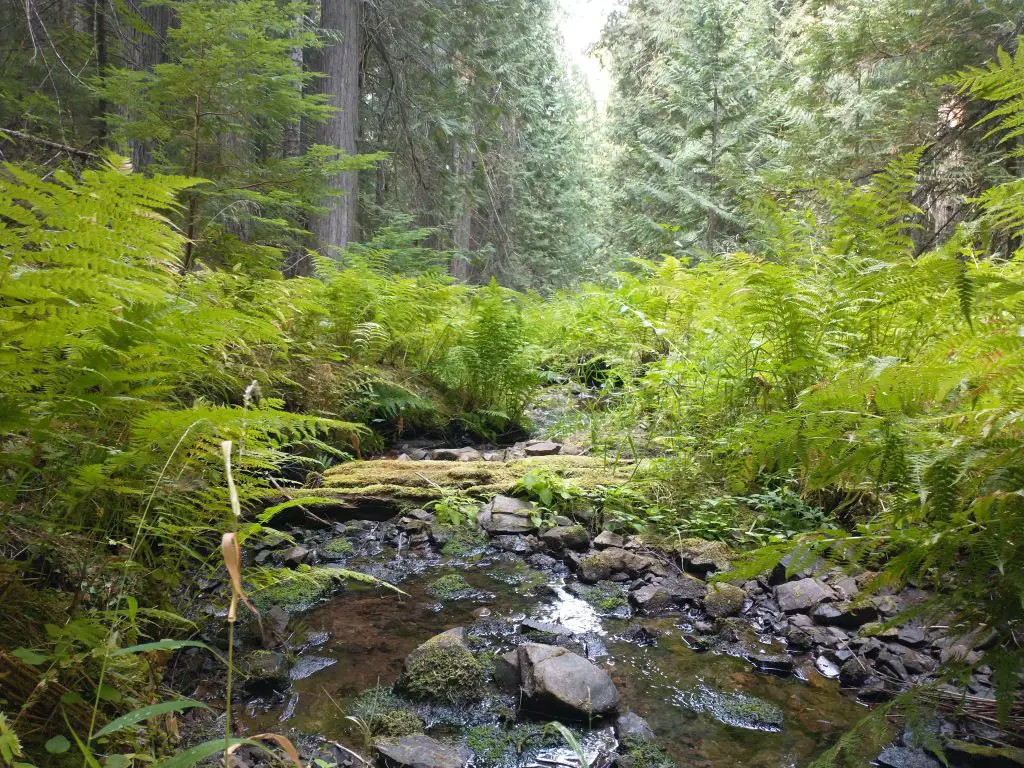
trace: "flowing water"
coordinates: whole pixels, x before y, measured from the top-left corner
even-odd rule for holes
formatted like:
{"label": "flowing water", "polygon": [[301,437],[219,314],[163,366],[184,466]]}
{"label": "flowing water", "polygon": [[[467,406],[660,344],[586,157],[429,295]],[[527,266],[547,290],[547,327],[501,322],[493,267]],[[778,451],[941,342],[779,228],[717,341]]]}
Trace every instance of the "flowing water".
{"label": "flowing water", "polygon": [[[471,563],[435,563],[400,582],[406,595],[357,586],[292,621],[309,642],[292,671],[293,685],[285,699],[252,701],[244,720],[250,729],[292,728],[352,743],[356,733],[344,714],[356,695],[376,685],[391,685],[399,676],[404,658],[413,648],[437,633],[453,627],[514,627],[527,618],[560,624],[585,637],[588,655],[609,672],[622,694],[623,706],[648,719],[662,746],[681,768],[784,768],[806,766],[866,711],[840,693],[835,682],[819,676],[808,663],[800,667],[797,675],[784,678],[756,672],[746,661],[725,651],[697,652],[687,644],[689,625],[680,617],[632,620],[602,617],[590,604],[569,593],[559,581],[525,568],[521,563],[508,556]],[[427,593],[427,585],[439,576],[457,570],[473,588],[463,599],[440,603]],[[511,637],[491,632],[489,646],[499,652],[512,647]],[[647,642],[636,643],[636,626],[645,627]],[[437,719],[451,736],[452,717]],[[480,712],[463,713],[466,725]]]}

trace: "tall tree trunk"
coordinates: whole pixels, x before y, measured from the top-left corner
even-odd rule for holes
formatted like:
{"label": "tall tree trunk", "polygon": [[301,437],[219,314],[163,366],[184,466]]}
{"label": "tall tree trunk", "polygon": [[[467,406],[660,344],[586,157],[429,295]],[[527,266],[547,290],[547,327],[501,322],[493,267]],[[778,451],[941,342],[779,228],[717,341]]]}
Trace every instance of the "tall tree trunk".
{"label": "tall tree trunk", "polygon": [[[165,44],[168,31],[171,26],[172,13],[169,7],[161,5],[143,5],[137,12],[142,20],[150,29],[145,31],[133,28],[133,39],[131,64],[134,69],[141,71],[151,71],[156,65],[165,61]],[[132,166],[138,171],[143,170],[152,160],[152,141],[132,140],[131,145]]]}
{"label": "tall tree trunk", "polygon": [[472,224],[475,205],[473,200],[472,189],[473,153],[469,146],[456,139],[453,143],[453,165],[458,183],[458,202],[452,229],[453,253],[450,268],[451,276],[465,283],[469,277],[469,256],[472,246]]}
{"label": "tall tree trunk", "polygon": [[[321,0],[321,25],[324,29],[337,34],[340,38],[325,46],[323,53],[324,92],[329,96],[329,102],[337,110],[323,126],[320,139],[321,143],[340,149],[344,154],[355,155],[357,148],[359,113],[359,68],[360,64],[362,0]],[[313,232],[320,248],[325,250],[332,246],[340,248],[355,240],[358,211],[358,174],[354,170],[334,176],[329,182],[332,189],[340,190],[342,194],[329,200],[329,211],[313,221]]]}

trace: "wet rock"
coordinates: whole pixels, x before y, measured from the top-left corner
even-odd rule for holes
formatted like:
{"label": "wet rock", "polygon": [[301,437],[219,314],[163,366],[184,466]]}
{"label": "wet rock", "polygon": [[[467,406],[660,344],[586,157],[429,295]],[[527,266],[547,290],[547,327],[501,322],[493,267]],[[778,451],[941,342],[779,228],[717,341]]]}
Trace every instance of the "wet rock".
{"label": "wet rock", "polygon": [[902,681],[909,681],[909,676],[907,671],[900,658],[888,650],[883,650],[877,656],[875,662],[878,669],[883,672]]}
{"label": "wet rock", "polygon": [[520,684],[520,666],[518,650],[514,649],[506,653],[494,657],[494,677],[500,689],[508,693],[518,693]]}
{"label": "wet rock", "polygon": [[685,570],[701,576],[705,576],[712,572],[728,570],[730,566],[729,548],[721,542],[694,538],[682,540],[679,544],[679,550]]}
{"label": "wet rock", "polygon": [[901,644],[910,648],[920,648],[927,644],[927,640],[924,631],[920,627],[907,626],[898,628],[896,638]]}
{"label": "wet rock", "polygon": [[787,654],[776,654],[768,653],[755,652],[745,654],[744,658],[755,666],[758,670],[778,674],[788,674],[792,672],[795,666],[793,658]]}
{"label": "wet rock", "polygon": [[436,449],[430,452],[430,459],[437,461],[457,461],[461,462],[478,461],[482,459],[481,452],[471,447],[464,447],[462,448],[444,448]]}
{"label": "wet rock", "polygon": [[535,537],[531,535],[509,535],[497,535],[491,540],[491,544],[498,549],[507,552],[523,555],[534,553],[540,546],[539,540]]}
{"label": "wet rock", "polygon": [[541,535],[541,541],[556,551],[560,551],[565,549],[582,550],[587,549],[590,543],[590,538],[586,529],[581,525],[576,524],[572,525],[557,526],[546,531]]}
{"label": "wet rock", "polygon": [[905,648],[893,643],[888,647],[900,660],[907,672],[913,675],[923,675],[934,670],[936,666],[935,659],[931,657],[910,648]]}
{"label": "wet rock", "polygon": [[599,549],[603,549],[611,547],[618,548],[622,548],[625,542],[624,538],[619,534],[614,533],[610,531],[602,531],[593,541],[594,546]]}
{"label": "wet rock", "polygon": [[719,618],[738,615],[742,608],[745,595],[743,589],[727,583],[717,583],[708,587],[704,600],[706,612],[712,617]]}
{"label": "wet rock", "polygon": [[495,451],[493,452],[484,452],[482,457],[484,461],[491,462],[499,462],[504,461],[505,457],[504,451]]}
{"label": "wet rock", "polygon": [[531,619],[523,620],[519,625],[519,629],[526,633],[542,634],[556,636],[570,636],[573,634],[572,630],[558,624],[544,622]]}
{"label": "wet rock", "polygon": [[625,574],[629,577],[634,577],[646,572],[659,570],[661,565],[657,560],[625,549],[617,548],[609,548],[587,555],[578,562],[578,576],[583,581],[591,583],[609,579],[616,574]]}
{"label": "wet rock", "polygon": [[629,597],[631,602],[644,612],[651,613],[671,608],[684,603],[696,603],[705,598],[707,590],[706,584],[698,579],[685,575],[662,580],[653,584],[648,584],[630,593]]}
{"label": "wet rock", "polygon": [[485,677],[483,668],[470,651],[466,641],[464,627],[452,629],[435,636],[413,650],[407,657],[396,687],[413,698],[453,703],[471,701],[481,697]]}
{"label": "wet rock", "polygon": [[586,717],[612,713],[619,705],[619,693],[606,672],[582,657],[559,647],[532,643],[526,643],[517,648],[521,685],[527,707],[535,712],[557,716],[568,715]]}
{"label": "wet rock", "polygon": [[289,682],[289,665],[285,655],[278,652],[263,650],[257,650],[244,657],[238,666],[240,671],[246,679],[246,687],[252,691],[264,689],[285,690]]}
{"label": "wet rock", "polygon": [[812,650],[816,643],[815,635],[812,631],[802,627],[791,625],[784,634],[788,646],[795,651],[804,652]]}
{"label": "wet rock", "polygon": [[776,598],[780,607],[785,613],[790,614],[812,609],[820,603],[835,599],[836,595],[832,589],[818,579],[810,578],[805,578],[797,581],[780,584],[775,587]]}
{"label": "wet rock", "polygon": [[882,751],[876,760],[879,766],[886,768],[940,768],[941,764],[932,757],[922,750],[903,747],[890,747]]}
{"label": "wet rock", "polygon": [[871,669],[866,659],[855,656],[842,664],[839,677],[841,686],[849,688],[855,688],[864,684],[866,680],[870,677]]}
{"label": "wet rock", "polygon": [[337,663],[336,659],[328,657],[308,656],[300,656],[291,669],[289,673],[291,680],[302,680],[316,673]]}
{"label": "wet rock", "polygon": [[477,520],[480,526],[490,534],[518,534],[532,532],[536,527],[531,517],[536,511],[535,504],[504,495],[497,495],[480,510]]}
{"label": "wet rock", "polygon": [[854,604],[847,602],[841,603],[822,603],[816,606],[811,614],[814,621],[820,624],[848,629],[856,629],[867,623],[875,621],[878,617],[878,613],[875,607],[869,604]]}
{"label": "wet rock", "polygon": [[621,742],[632,741],[654,741],[656,737],[646,720],[631,711],[619,715],[614,722],[615,735]]}
{"label": "wet rock", "polygon": [[881,678],[873,675],[868,677],[860,687],[857,693],[858,698],[867,702],[878,702],[890,700],[894,697],[895,693],[886,686],[885,681]]}
{"label": "wet rock", "polygon": [[631,625],[617,637],[623,641],[632,643],[642,648],[650,647],[657,644],[658,634],[648,628],[641,625]]}
{"label": "wet rock", "polygon": [[296,567],[307,562],[310,558],[311,552],[308,548],[301,546],[294,546],[287,550],[283,556],[283,564],[289,567]]}
{"label": "wet rock", "polygon": [[462,768],[472,759],[473,753],[467,747],[445,745],[425,735],[417,734],[394,740],[383,740],[374,745],[387,765],[399,768]]}
{"label": "wet rock", "polygon": [[701,684],[696,688],[684,693],[677,701],[693,711],[706,713],[725,724],[747,729],[769,731],[781,731],[784,725],[784,716],[782,710],[772,703],[744,693],[727,693],[713,689]]}
{"label": "wet rock", "polygon": [[526,562],[530,567],[542,570],[550,570],[561,564],[559,561],[549,555],[542,553],[537,553],[526,558]]}
{"label": "wet rock", "polygon": [[827,678],[831,679],[838,678],[840,674],[840,668],[831,660],[823,655],[819,655],[815,661],[815,667],[820,674]]}
{"label": "wet rock", "polygon": [[562,448],[560,444],[550,441],[528,441],[524,448],[526,456],[545,456],[559,454]]}

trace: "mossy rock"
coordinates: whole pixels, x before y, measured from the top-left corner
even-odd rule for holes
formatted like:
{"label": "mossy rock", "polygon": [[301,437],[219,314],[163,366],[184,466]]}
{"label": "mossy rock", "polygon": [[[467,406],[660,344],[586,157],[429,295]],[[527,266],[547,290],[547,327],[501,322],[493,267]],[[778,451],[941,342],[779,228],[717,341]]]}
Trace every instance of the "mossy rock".
{"label": "mossy rock", "polygon": [[616,485],[632,471],[630,467],[620,466],[616,469],[598,458],[583,456],[557,455],[527,458],[506,463],[481,461],[464,462],[375,460],[346,462],[331,469],[324,474],[324,487],[293,492],[292,497],[332,498],[358,506],[361,499],[377,500],[385,498],[418,504],[440,498],[453,490],[474,496],[510,494],[521,477],[533,470],[547,469],[586,490],[601,485]]}
{"label": "mossy rock", "polygon": [[754,729],[774,731],[783,729],[784,717],[781,709],[768,701],[744,694],[735,693],[722,696],[720,704],[720,719],[729,724]]}
{"label": "mossy rock", "polygon": [[953,758],[954,765],[962,765],[979,766],[977,768],[1019,766],[1024,767],[1024,749],[1010,746],[996,747],[977,744],[959,740],[948,740],[943,744],[947,755]]}
{"label": "mossy rock", "polygon": [[412,651],[406,658],[402,674],[396,684],[396,689],[415,699],[451,703],[466,703],[480,699],[483,695],[486,678],[484,667],[474,656],[466,644],[464,629],[457,628],[433,637]]}
{"label": "mossy rock", "polygon": [[366,726],[373,737],[400,737],[423,732],[423,721],[412,709],[389,688],[379,686],[365,691],[356,698],[349,710],[352,716],[359,718]]}
{"label": "mossy rock", "polygon": [[434,540],[438,542],[443,542],[441,553],[449,557],[463,557],[486,546],[488,542],[488,538],[485,532],[476,527],[462,526],[435,526],[432,533]]}
{"label": "mossy rock", "polygon": [[607,616],[624,616],[628,618],[629,612],[627,594],[625,588],[611,582],[598,582],[597,584],[581,587],[575,593],[583,600],[592,606],[600,613]]}
{"label": "mossy rock", "polygon": [[427,594],[439,600],[453,600],[458,599],[473,589],[460,574],[448,574],[433,581],[426,589]]}
{"label": "mossy rock", "polygon": [[250,596],[256,607],[263,611],[276,605],[280,606],[290,613],[300,612],[310,608],[340,588],[341,580],[336,574],[332,574],[329,569],[317,568],[309,568],[304,566],[298,569],[276,569],[280,579],[261,589],[253,590]]}
{"label": "mossy rock", "polygon": [[726,583],[716,583],[710,585],[704,599],[706,612],[710,617],[721,618],[738,615],[742,609],[743,602],[746,596],[742,588]]}
{"label": "mossy rock", "polygon": [[341,535],[332,539],[321,548],[321,552],[330,559],[346,557],[354,552],[354,548],[351,541]]}
{"label": "mossy rock", "polygon": [[725,571],[731,568],[732,553],[727,545],[722,542],[697,538],[687,538],[678,542],[675,548],[680,553],[686,569],[702,574],[714,571]]}

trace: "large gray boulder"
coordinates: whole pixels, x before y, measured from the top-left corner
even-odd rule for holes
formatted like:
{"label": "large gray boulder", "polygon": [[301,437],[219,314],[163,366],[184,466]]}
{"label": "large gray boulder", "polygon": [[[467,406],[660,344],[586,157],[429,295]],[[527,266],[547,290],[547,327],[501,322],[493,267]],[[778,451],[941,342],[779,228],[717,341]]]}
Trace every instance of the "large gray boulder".
{"label": "large gray boulder", "polygon": [[581,524],[558,525],[546,531],[540,537],[543,542],[553,549],[559,551],[566,549],[581,550],[587,549],[590,543],[590,538],[588,532]]}
{"label": "large gray boulder", "polygon": [[519,534],[532,532],[537,529],[531,516],[537,509],[534,504],[513,497],[498,495],[480,509],[477,519],[480,526],[490,534]]}
{"label": "large gray boulder", "polygon": [[665,576],[668,572],[663,564],[657,560],[622,548],[611,547],[590,554],[578,561],[578,575],[581,581],[591,583],[606,580],[617,574],[623,574],[632,578],[648,573]]}
{"label": "large gray boulder", "polygon": [[836,600],[836,594],[826,583],[814,578],[806,578],[781,584],[775,587],[776,597],[780,607],[787,614],[809,611],[821,603]]}
{"label": "large gray boulder", "polygon": [[375,746],[387,765],[399,768],[463,768],[471,759],[474,753],[466,747],[445,745],[425,735],[417,734],[403,737],[397,740],[386,740],[378,742]]}
{"label": "large gray boulder", "polygon": [[518,687],[522,690],[524,707],[543,715],[584,718],[612,713],[617,709],[620,699],[618,691],[607,673],[588,660],[561,647],[532,643],[521,644],[514,652],[500,656],[495,675],[507,690],[510,683],[518,678]]}

